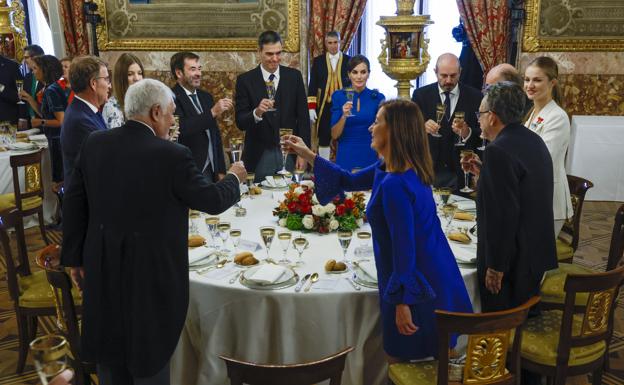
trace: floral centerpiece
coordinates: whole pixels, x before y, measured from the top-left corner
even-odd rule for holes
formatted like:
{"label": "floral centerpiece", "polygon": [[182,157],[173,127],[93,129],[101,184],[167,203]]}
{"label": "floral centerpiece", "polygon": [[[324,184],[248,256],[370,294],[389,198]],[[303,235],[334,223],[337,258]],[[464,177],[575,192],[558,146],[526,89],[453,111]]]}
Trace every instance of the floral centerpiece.
{"label": "floral centerpiece", "polygon": [[320,205],[314,193],[314,181],[302,181],[301,184],[291,184],[284,198],[274,210],[273,215],[279,217],[279,225],[291,230],[314,231],[321,233],[327,233],[338,230],[354,230],[362,226],[365,216],[365,203],[364,194],[360,192],[349,193],[344,197],[337,196],[329,203],[325,205]]}

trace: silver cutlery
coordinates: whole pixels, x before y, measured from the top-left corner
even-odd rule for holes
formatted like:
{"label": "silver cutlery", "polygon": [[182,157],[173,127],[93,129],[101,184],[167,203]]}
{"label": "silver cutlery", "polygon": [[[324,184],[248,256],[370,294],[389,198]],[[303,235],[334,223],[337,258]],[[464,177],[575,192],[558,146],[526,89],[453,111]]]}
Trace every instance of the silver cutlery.
{"label": "silver cutlery", "polygon": [[302,288],[305,283],[311,276],[311,274],[306,274],[304,277],[295,288],[295,292],[300,292]]}
{"label": "silver cutlery", "polygon": [[361,290],[360,286],[356,284],[353,280],[348,277],[344,278],[347,280],[356,291],[360,291]]}
{"label": "silver cutlery", "polygon": [[224,259],[210,266],[197,270],[197,274],[201,275],[213,269],[219,269],[224,267],[227,262],[229,262],[229,260]]}
{"label": "silver cutlery", "polygon": [[309,292],[309,291],[311,288],[312,284],[313,284],[319,280],[319,274],[315,272],[315,273],[312,274],[308,283],[304,290],[304,292]]}
{"label": "silver cutlery", "polygon": [[242,275],[243,271],[239,271],[234,277],[229,280],[229,284],[233,284],[238,280],[241,275]]}

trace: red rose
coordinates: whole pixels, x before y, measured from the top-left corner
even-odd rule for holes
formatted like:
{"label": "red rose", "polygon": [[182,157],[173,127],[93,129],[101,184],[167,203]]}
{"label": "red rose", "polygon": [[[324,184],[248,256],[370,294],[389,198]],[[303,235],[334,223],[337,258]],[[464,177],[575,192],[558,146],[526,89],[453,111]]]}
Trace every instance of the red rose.
{"label": "red rose", "polygon": [[320,233],[327,233],[329,232],[328,227],[324,226],[319,226],[318,231]]}
{"label": "red rose", "polygon": [[340,216],[344,215],[346,209],[344,204],[341,204],[336,207],[336,213],[339,217]]}
{"label": "red rose", "polygon": [[337,197],[333,198],[332,202],[336,205],[338,205],[340,202],[340,198],[339,196],[335,196]]}
{"label": "red rose", "polygon": [[293,201],[289,203],[288,204],[287,206],[290,213],[295,213],[297,208],[297,203]]}
{"label": "red rose", "polygon": [[353,209],[355,206],[355,204],[353,200],[349,199],[345,199],[344,204],[347,209]]}
{"label": "red rose", "polygon": [[312,211],[312,206],[308,203],[303,204],[303,202],[300,206],[301,208],[301,212],[305,214],[310,214]]}

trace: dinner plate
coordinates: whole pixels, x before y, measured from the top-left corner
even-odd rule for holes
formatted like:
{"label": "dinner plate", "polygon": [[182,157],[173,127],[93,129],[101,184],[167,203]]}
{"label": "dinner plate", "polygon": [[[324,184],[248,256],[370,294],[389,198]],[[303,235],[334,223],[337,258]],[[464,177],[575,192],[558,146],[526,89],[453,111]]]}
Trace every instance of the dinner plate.
{"label": "dinner plate", "polygon": [[378,289],[378,283],[376,282],[370,281],[366,279],[363,279],[362,276],[367,277],[369,276],[360,270],[358,273],[358,271],[354,272],[353,279],[356,284],[366,287],[376,289]]}
{"label": "dinner plate", "polygon": [[349,272],[349,268],[346,268],[346,269],[338,271],[326,271],[325,269],[325,273],[330,274],[343,274]]}
{"label": "dinner plate", "polygon": [[284,190],[288,189],[288,184],[283,185],[279,185],[273,186],[269,184],[266,180],[262,180],[260,184],[262,188],[269,190]]}
{"label": "dinner plate", "polygon": [[9,150],[16,151],[29,151],[34,150],[38,148],[34,143],[29,143],[17,142],[15,143],[6,145],[6,146]]}
{"label": "dinner plate", "polygon": [[[247,287],[251,289],[260,290],[277,290],[287,288],[296,285],[299,281],[299,275],[293,272],[293,276],[288,280],[278,284],[265,285],[256,283],[245,278],[245,273],[240,275],[239,281],[242,285]],[[248,269],[246,272],[250,270]]]}
{"label": "dinner plate", "polygon": [[255,273],[265,265],[260,263],[260,265],[256,265],[244,271],[241,277],[246,281],[258,286],[273,286],[280,285],[292,279],[296,275],[295,271],[290,268],[284,267],[285,271],[279,279],[279,280],[271,284],[262,283],[254,281],[252,278]]}

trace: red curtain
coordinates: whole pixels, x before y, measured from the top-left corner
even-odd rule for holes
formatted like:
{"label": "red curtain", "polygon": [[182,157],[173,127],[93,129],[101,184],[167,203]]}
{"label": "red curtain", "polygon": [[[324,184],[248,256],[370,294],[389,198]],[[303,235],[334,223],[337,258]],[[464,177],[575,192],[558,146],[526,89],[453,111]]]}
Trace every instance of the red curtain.
{"label": "red curtain", "polygon": [[341,47],[344,52],[347,49],[359,24],[366,5],[366,0],[311,0],[310,11],[309,47],[311,58],[318,56],[324,52],[324,38],[326,33],[334,30],[340,33],[342,41]]}
{"label": "red curtain", "polygon": [[460,15],[463,20],[464,24],[469,40],[474,52],[482,67],[484,75],[493,67],[499,64],[506,62],[508,58],[508,46],[510,30],[510,13],[508,5],[508,0],[457,0]]}
{"label": "red curtain", "polygon": [[89,54],[89,47],[88,36],[83,11],[83,0],[60,0],[59,2],[62,21],[63,21],[66,52],[68,56],[76,56]]}

